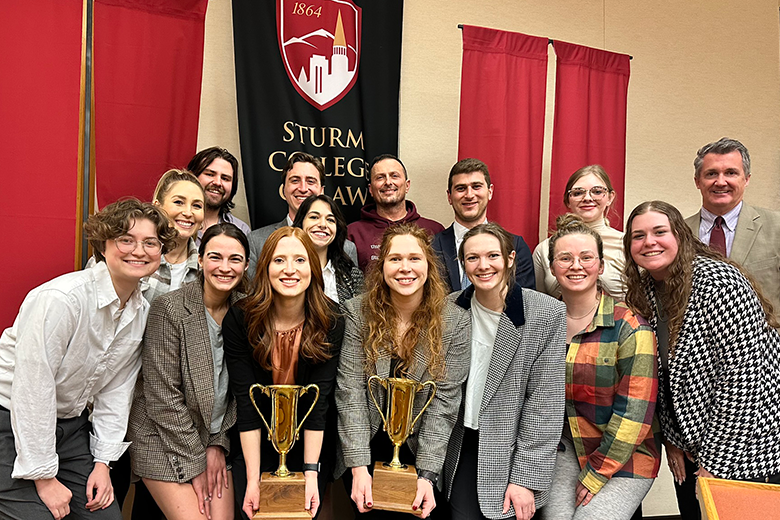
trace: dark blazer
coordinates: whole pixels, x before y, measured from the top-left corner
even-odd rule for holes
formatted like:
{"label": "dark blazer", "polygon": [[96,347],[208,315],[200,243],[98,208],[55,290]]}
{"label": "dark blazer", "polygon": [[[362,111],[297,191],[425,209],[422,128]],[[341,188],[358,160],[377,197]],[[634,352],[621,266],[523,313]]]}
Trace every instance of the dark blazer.
{"label": "dark blazer", "polygon": [[[776,313],[780,312],[780,212],[768,210],[751,206],[743,202],[736,229],[731,251],[730,258],[744,267],[755,279],[759,284],[764,295],[770,299],[775,309]],[[698,237],[701,220],[700,212],[687,218],[686,222],[693,232],[694,236]]]}
{"label": "dark blazer", "polygon": [[[477,493],[481,511],[487,518],[515,518],[513,506],[505,516],[502,512],[505,492],[509,482],[533,490],[537,509],[546,504],[556,459],[556,447],[560,439],[564,415],[565,391],[566,316],[564,304],[542,293],[515,286],[506,301],[506,308],[500,319],[489,367],[479,414],[479,431]],[[458,465],[464,432],[463,415],[465,406],[461,406],[460,413],[449,443],[444,473],[446,492],[449,499],[453,479]],[[470,310],[474,286],[451,296],[461,308]]]}
{"label": "dark blazer", "polygon": [[[214,401],[214,376],[212,351],[203,297],[203,286],[198,282],[190,282],[178,290],[159,296],[152,302],[144,338],[142,371],[137,381],[129,422],[127,438],[131,441],[130,450],[133,471],[139,476],[162,481],[187,482],[207,469],[205,447],[220,446],[229,452],[228,430],[236,421],[236,403],[229,395],[228,408],[219,432],[213,435],[209,432]],[[242,296],[235,292],[231,297],[231,303]]]}
{"label": "dark blazer", "polygon": [[[340,476],[347,468],[371,465],[370,441],[382,427],[382,420],[368,393],[367,381],[369,373],[387,377],[390,371],[391,357],[385,350],[373,366],[368,366],[363,344],[367,333],[362,306],[365,294],[346,302],[343,307],[346,314],[346,326],[335,395],[338,412],[338,429],[340,441],[337,458],[335,476]],[[444,310],[444,328],[442,340],[446,367],[445,379],[437,382],[437,392],[430,406],[423,415],[407,443],[416,458],[415,466],[419,469],[441,473],[451,431],[456,419],[461,400],[462,386],[468,373],[471,324],[468,313],[448,300]],[[432,378],[428,370],[427,354],[419,343],[414,350],[414,362],[409,371],[408,378],[423,382]],[[417,393],[412,412],[418,415],[428,398],[428,390]],[[381,407],[385,405],[384,392],[375,392]]]}
{"label": "dark blazer", "polygon": [[[443,276],[449,285],[452,292],[461,290],[461,284],[460,271],[458,266],[459,262],[455,245],[454,225],[450,225],[443,231],[434,236],[432,247],[437,252],[444,269]],[[514,243],[516,270],[516,282],[519,286],[531,289],[535,289],[535,279],[533,259],[529,248],[522,237],[513,234]]]}
{"label": "dark blazer", "polygon": [[[250,248],[250,256],[247,274],[250,280],[254,280],[257,263],[262,249],[265,242],[274,231],[280,228],[288,225],[286,216],[282,221],[262,227],[252,231],[248,236]],[[355,244],[349,240],[345,240],[344,247],[345,252],[356,266],[357,264],[357,252]]]}

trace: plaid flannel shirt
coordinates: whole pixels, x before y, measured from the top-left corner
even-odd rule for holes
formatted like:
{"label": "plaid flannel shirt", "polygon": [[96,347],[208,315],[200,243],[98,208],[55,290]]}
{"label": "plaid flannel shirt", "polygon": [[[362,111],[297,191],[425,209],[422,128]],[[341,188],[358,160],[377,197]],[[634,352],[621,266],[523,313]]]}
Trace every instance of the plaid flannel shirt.
{"label": "plaid flannel shirt", "polygon": [[658,385],[657,372],[657,348],[655,335],[646,320],[633,314],[623,302],[617,302],[610,296],[602,294],[597,314],[587,328],[573,337],[566,358],[566,413],[581,469],[579,480],[591,493],[597,493],[611,477],[656,478],[660,463],[660,429],[654,417]]}

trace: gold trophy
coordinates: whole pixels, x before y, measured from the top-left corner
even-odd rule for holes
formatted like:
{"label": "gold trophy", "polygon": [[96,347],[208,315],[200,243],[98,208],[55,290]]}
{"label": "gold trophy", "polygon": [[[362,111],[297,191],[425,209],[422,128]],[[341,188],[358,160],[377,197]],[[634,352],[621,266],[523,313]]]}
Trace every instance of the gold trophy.
{"label": "gold trophy", "polygon": [[[313,409],[319,397],[319,388],[314,383],[306,386],[292,385],[265,385],[255,384],[250,387],[249,395],[253,405],[259,414],[268,431],[268,439],[279,454],[279,467],[275,472],[262,472],[260,483],[260,510],[255,514],[254,519],[285,519],[312,518],[304,508],[305,494],[305,481],[302,473],[297,474],[289,471],[286,464],[287,455],[298,439],[301,427]],[[271,403],[271,421],[269,425],[259,408],[254,396],[255,389],[270,397]],[[311,406],[301,421],[297,423],[298,398],[315,389],[315,396]]]}
{"label": "gold trophy", "polygon": [[[373,496],[373,508],[385,510],[409,513],[420,515],[422,510],[413,511],[411,507],[416,495],[417,477],[415,468],[401,463],[399,458],[400,448],[414,431],[415,425],[434,398],[437,388],[435,382],[427,381],[423,383],[403,378],[382,378],[374,374],[368,380],[369,391],[383,422],[383,430],[387,432],[394,447],[392,460],[388,463],[376,462],[374,467],[372,492]],[[429,398],[417,416],[413,418],[413,407],[416,394],[429,385],[432,389]],[[374,394],[372,385],[374,381],[386,390],[387,396],[384,413]]]}

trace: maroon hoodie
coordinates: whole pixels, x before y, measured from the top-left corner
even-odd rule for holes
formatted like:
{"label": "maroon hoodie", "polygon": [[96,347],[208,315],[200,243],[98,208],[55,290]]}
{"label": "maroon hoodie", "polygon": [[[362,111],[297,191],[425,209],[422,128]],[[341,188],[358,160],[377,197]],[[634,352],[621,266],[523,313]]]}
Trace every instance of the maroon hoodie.
{"label": "maroon hoodie", "polygon": [[399,221],[392,221],[378,215],[375,203],[366,204],[361,210],[361,219],[348,225],[348,239],[355,243],[357,248],[359,268],[365,272],[367,267],[370,262],[377,259],[382,236],[386,228],[393,224],[400,223],[413,223],[428,231],[432,236],[444,230],[441,224],[433,220],[425,218],[419,215],[414,204],[406,199],[407,214]]}

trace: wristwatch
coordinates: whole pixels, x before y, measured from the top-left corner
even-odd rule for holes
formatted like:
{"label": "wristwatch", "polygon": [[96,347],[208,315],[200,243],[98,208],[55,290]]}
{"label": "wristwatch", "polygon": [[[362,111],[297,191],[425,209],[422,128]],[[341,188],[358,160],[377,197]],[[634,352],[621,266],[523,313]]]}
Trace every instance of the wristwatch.
{"label": "wristwatch", "polygon": [[309,471],[314,471],[318,473],[320,472],[320,463],[318,462],[316,463],[305,463],[302,465],[302,469],[304,472]]}

